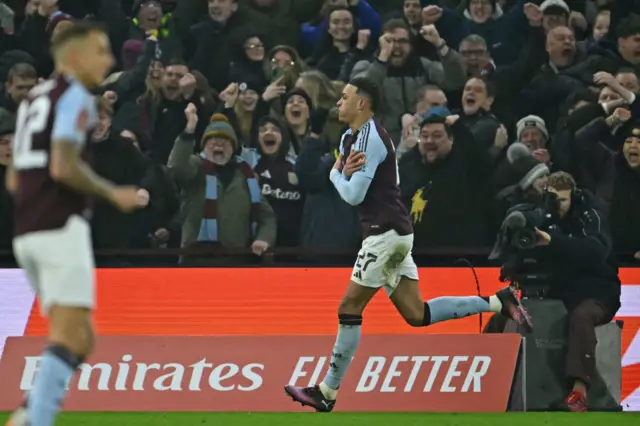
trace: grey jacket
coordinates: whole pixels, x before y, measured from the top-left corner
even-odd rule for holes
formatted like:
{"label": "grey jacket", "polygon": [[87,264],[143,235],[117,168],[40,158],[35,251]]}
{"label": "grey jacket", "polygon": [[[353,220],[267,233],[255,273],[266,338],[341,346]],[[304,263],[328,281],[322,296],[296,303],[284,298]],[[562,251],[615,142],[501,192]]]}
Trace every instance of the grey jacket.
{"label": "grey jacket", "polygon": [[450,48],[445,56],[441,57],[441,63],[420,57],[420,62],[424,71],[416,75],[398,76],[388,76],[388,65],[376,59],[372,61],[363,60],[356,63],[351,74],[352,78],[356,76],[366,76],[382,88],[382,102],[377,117],[397,145],[400,141],[401,135],[401,116],[405,113],[415,113],[418,89],[423,86],[429,84],[436,85],[446,91],[462,89],[467,81],[466,69],[464,65],[463,59],[459,53]]}

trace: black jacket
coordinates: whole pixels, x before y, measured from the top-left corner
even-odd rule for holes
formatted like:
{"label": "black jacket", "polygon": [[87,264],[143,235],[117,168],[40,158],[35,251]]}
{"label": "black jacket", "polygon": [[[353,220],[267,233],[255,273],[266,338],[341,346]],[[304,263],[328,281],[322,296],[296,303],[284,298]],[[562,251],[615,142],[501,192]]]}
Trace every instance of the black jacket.
{"label": "black jacket", "polygon": [[595,299],[602,303],[612,316],[620,307],[621,282],[618,277],[618,267],[611,239],[608,221],[597,205],[595,198],[588,191],[572,198],[572,207],[567,216],[548,230],[551,240],[548,246],[535,249],[537,258],[543,263],[549,266],[552,274],[549,296],[563,300],[568,310],[573,310],[582,300]]}

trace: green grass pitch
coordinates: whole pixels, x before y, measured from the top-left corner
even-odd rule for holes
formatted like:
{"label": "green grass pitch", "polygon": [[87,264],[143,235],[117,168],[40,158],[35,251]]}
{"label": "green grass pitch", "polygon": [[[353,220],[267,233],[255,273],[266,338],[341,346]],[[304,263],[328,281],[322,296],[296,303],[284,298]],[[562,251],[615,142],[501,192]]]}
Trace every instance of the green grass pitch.
{"label": "green grass pitch", "polygon": [[[213,425],[236,426],[274,426],[289,425],[312,426],[386,426],[392,425],[413,426],[508,426],[515,424],[519,426],[640,426],[640,413],[497,413],[493,414],[387,413],[269,413],[63,413],[56,424],[62,426],[186,426]],[[7,420],[9,414],[0,414],[0,425]]]}

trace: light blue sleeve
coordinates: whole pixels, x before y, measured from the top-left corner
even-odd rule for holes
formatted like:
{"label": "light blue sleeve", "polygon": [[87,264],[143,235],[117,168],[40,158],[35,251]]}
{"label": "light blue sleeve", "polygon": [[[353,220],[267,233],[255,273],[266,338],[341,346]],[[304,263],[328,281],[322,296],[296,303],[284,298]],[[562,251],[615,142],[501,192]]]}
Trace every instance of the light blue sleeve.
{"label": "light blue sleeve", "polygon": [[76,143],[82,145],[86,142],[89,122],[93,114],[90,110],[87,93],[78,85],[71,85],[65,92],[58,101],[55,108],[54,120],[51,137],[52,141],[63,141]]}
{"label": "light blue sleeve", "polygon": [[352,178],[359,175],[362,175],[370,179],[373,179],[377,168],[385,159],[387,155],[387,149],[381,138],[376,134],[361,139],[356,144],[353,150],[363,152],[365,156],[365,163],[361,170],[355,173]]}
{"label": "light blue sleeve", "polygon": [[330,175],[330,179],[336,188],[342,199],[349,204],[355,206],[361,204],[364,200],[372,180],[378,167],[386,157],[387,151],[383,141],[376,135],[372,135],[358,142],[355,150],[364,152],[365,156],[365,164],[361,170],[353,174],[350,179],[345,178],[342,173],[334,169]]}

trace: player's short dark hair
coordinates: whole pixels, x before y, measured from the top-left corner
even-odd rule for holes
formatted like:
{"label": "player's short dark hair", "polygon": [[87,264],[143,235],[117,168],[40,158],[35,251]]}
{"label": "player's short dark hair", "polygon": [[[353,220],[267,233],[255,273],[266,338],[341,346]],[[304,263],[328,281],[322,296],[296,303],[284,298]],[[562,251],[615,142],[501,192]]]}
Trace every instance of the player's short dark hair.
{"label": "player's short dark hair", "polygon": [[18,78],[23,80],[28,79],[37,79],[37,72],[35,68],[31,64],[27,63],[17,63],[10,68],[7,75],[7,82],[12,83],[14,79]]}
{"label": "player's short dark hair", "polygon": [[369,101],[371,106],[371,110],[375,113],[378,107],[380,98],[380,90],[378,86],[369,79],[365,77],[356,77],[350,80],[349,84],[357,88],[356,93],[361,96],[367,98]]}
{"label": "player's short dark hair", "polygon": [[442,124],[444,127],[448,136],[451,138],[453,135],[452,131],[450,127],[446,122],[447,117],[439,114],[433,114],[426,117],[420,124],[420,129],[427,125],[432,124]]}
{"label": "player's short dark hair", "polygon": [[66,26],[54,35],[51,41],[51,50],[54,52],[65,45],[69,42],[81,38],[85,38],[91,34],[97,32],[106,34],[107,31],[104,25],[98,22],[88,21],[72,21],[71,25]]}

